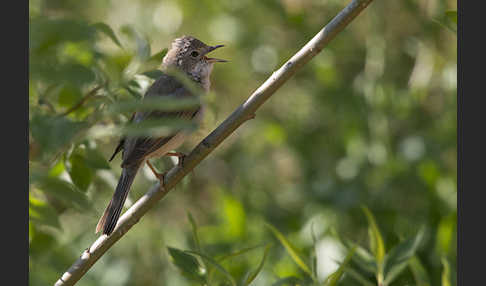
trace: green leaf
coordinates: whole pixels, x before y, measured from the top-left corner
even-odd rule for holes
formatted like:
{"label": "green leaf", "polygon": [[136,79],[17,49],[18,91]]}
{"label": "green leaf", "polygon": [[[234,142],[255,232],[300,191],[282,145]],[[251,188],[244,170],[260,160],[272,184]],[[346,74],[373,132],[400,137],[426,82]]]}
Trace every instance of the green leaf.
{"label": "green leaf", "polygon": [[183,129],[190,130],[195,130],[197,123],[182,119],[168,119],[150,120],[146,119],[145,121],[137,123],[133,123],[127,124],[121,128],[121,134],[129,136],[165,136],[172,135],[175,131]]}
{"label": "green leaf", "polygon": [[59,105],[66,107],[70,107],[76,104],[82,97],[81,91],[78,88],[71,84],[67,84],[63,86],[63,87],[60,91],[58,101]]}
{"label": "green leaf", "polygon": [[351,268],[346,268],[345,271],[348,274],[362,285],[367,286],[377,286],[373,283],[372,283],[369,281],[361,274],[355,270]]}
{"label": "green leaf", "polygon": [[417,286],[431,286],[430,281],[430,280],[427,273],[418,256],[414,255],[409,261],[409,266],[411,270],[415,280]]}
{"label": "green leaf", "polygon": [[216,260],[219,262],[221,262],[227,259],[236,257],[240,255],[242,255],[252,250],[265,246],[265,244],[260,244],[262,245],[259,245],[242,249],[228,254],[223,255]]}
{"label": "green leaf", "polygon": [[42,17],[36,17],[29,20],[29,40],[29,50],[33,53],[42,53],[49,52],[49,48],[63,42],[72,42],[87,41],[91,40],[94,34],[94,30],[86,23],[87,22],[69,19],[50,19]]}
{"label": "green leaf", "polygon": [[263,267],[264,264],[270,248],[270,245],[267,245],[264,251],[263,257],[259,265],[255,271],[248,276],[245,280],[244,286],[245,285],[249,285],[257,276]]}
{"label": "green leaf", "polygon": [[39,72],[44,76],[46,81],[52,83],[58,84],[59,83],[65,83],[76,86],[79,88],[87,84],[93,83],[95,79],[95,75],[93,71],[89,68],[83,65],[76,63],[69,62],[64,64],[56,63],[55,66],[47,65],[41,68]]}
{"label": "green leaf", "polygon": [[149,61],[153,61],[158,63],[160,64],[167,53],[168,49],[166,47],[159,52],[155,54],[150,57]]}
{"label": "green leaf", "polygon": [[342,276],[344,274],[345,270],[352,258],[355,251],[355,249],[354,248],[350,250],[341,264],[335,272],[329,275],[329,276],[326,280],[325,285],[330,286],[336,286],[339,280]]}
{"label": "green leaf", "polygon": [[202,252],[201,251],[200,241],[198,235],[197,225],[191,213],[188,210],[187,214],[189,222],[190,221],[193,237],[194,243],[197,251],[200,252]]}
{"label": "green leaf", "polygon": [[130,38],[135,40],[136,46],[136,53],[139,60],[143,62],[150,58],[151,51],[150,49],[150,45],[146,38],[144,37],[138,32],[133,28],[129,26],[123,26],[120,30],[121,32],[130,37]]}
{"label": "green leaf", "polygon": [[169,253],[173,260],[173,262],[181,271],[185,275],[189,278],[196,281],[205,282],[204,276],[200,270],[200,266],[196,258],[178,249],[169,247],[168,248]]}
{"label": "green leaf", "polygon": [[452,11],[453,10],[449,11],[446,11],[445,14],[448,19],[453,22],[457,25],[457,11]]}
{"label": "green leaf", "polygon": [[76,189],[74,185],[62,180],[58,178],[44,177],[37,182],[41,191],[51,194],[66,204],[77,208],[80,210],[84,210],[91,207],[85,194]]}
{"label": "green leaf", "polygon": [[301,269],[315,280],[315,278],[309,268],[304,262],[300,255],[298,253],[297,249],[286,239],[284,235],[273,226],[267,223],[264,224],[271,230],[274,235],[280,242],[283,245],[287,252],[293,260]]}
{"label": "green leaf", "polygon": [[365,214],[368,221],[369,226],[368,230],[370,243],[370,247],[375,257],[377,268],[376,276],[378,284],[381,285],[384,279],[384,273],[383,262],[385,255],[385,247],[383,239],[374,217],[367,207],[363,206],[362,205],[362,209]]}
{"label": "green leaf", "polygon": [[302,280],[298,278],[293,276],[288,276],[290,277],[285,277],[273,283],[271,286],[282,286],[286,285],[293,286],[302,285],[303,283],[303,281]]}
{"label": "green leaf", "polygon": [[32,241],[35,237],[35,227],[31,221],[29,219],[29,247]]}
{"label": "green leaf", "polygon": [[142,74],[152,79],[156,80],[165,74],[161,71],[157,69],[154,70],[149,71],[142,73]]}
{"label": "green leaf", "polygon": [[117,114],[126,112],[143,111],[151,111],[155,110],[164,111],[176,111],[194,108],[198,107],[200,104],[200,99],[197,97],[189,96],[186,98],[176,98],[167,96],[165,97],[145,98],[142,100],[128,100],[115,103],[110,107],[109,112],[113,114]]}
{"label": "green leaf", "polygon": [[[167,52],[167,47],[159,52],[151,56],[147,61],[143,63],[139,70],[139,71],[150,72],[157,69],[162,65],[163,59]],[[159,77],[156,77],[152,79],[156,79]]]}
{"label": "green leaf", "polygon": [[53,177],[57,177],[62,174],[65,170],[64,162],[63,158],[61,159],[59,159],[55,165],[49,170],[48,175],[48,176]]}
{"label": "green leaf", "polygon": [[234,279],[229,272],[226,271],[220,264],[210,257],[207,256],[201,253],[194,251],[183,251],[186,253],[197,255],[199,256],[208,263],[212,265],[224,275],[230,281],[231,285],[236,286],[236,283]]}
{"label": "green leaf", "polygon": [[369,224],[370,244],[370,246],[372,250],[376,260],[378,264],[382,263],[385,256],[385,247],[381,233],[377,225],[374,217],[367,207],[363,206],[362,209],[365,214]]}
{"label": "green leaf", "polygon": [[120,42],[116,36],[116,35],[112,29],[111,27],[104,23],[100,22],[99,22],[92,25],[94,28],[108,36],[115,44],[121,48],[123,48],[122,44]]}
{"label": "green leaf", "polygon": [[385,284],[391,283],[404,269],[408,265],[409,259],[415,255],[415,253],[423,239],[424,235],[424,228],[421,228],[415,236],[402,242],[390,250],[390,252],[386,255],[384,263],[384,270]]}
{"label": "green leaf", "polygon": [[436,243],[436,248],[440,255],[446,255],[450,252],[452,243],[456,232],[457,214],[453,213],[442,218],[441,219],[437,228]]}
{"label": "green leaf", "polygon": [[134,88],[139,89],[141,88],[140,84],[135,80],[132,80],[128,81],[127,85]]}
{"label": "green leaf", "polygon": [[60,117],[45,115],[34,115],[29,125],[30,129],[35,140],[41,147],[43,151],[47,153],[50,152],[57,151],[67,144],[71,143],[77,133],[87,126],[87,124],[83,122],[74,122],[64,117]]}
{"label": "green leaf", "polygon": [[450,30],[455,33],[457,33],[457,11],[446,11],[441,17],[431,20],[433,21],[441,26]]}
{"label": "green leaf", "polygon": [[450,267],[448,262],[446,258],[444,257],[442,257],[441,262],[442,260],[443,268],[442,277],[441,275],[442,286],[450,286],[452,285],[450,279]]}
{"label": "green leaf", "polygon": [[136,89],[135,89],[128,85],[124,85],[123,88],[129,92],[131,96],[132,95],[136,100],[138,100],[142,99],[142,96],[140,92]]}
{"label": "green leaf", "polygon": [[351,243],[352,247],[356,248],[355,249],[355,255],[353,255],[352,260],[357,264],[363,269],[373,274],[377,272],[377,265],[374,256],[365,249],[353,243]]}
{"label": "green leaf", "polygon": [[38,223],[55,227],[56,228],[61,228],[59,220],[58,215],[54,209],[46,203],[35,198],[29,195],[29,219]]}
{"label": "green leaf", "polygon": [[70,156],[69,161],[71,166],[68,171],[73,182],[79,189],[85,192],[88,188],[92,181],[93,177],[93,171],[86,163],[84,156],[79,152],[75,152]]}
{"label": "green leaf", "polygon": [[85,158],[85,162],[88,167],[95,169],[111,169],[111,168],[106,159],[97,149],[86,149]]}

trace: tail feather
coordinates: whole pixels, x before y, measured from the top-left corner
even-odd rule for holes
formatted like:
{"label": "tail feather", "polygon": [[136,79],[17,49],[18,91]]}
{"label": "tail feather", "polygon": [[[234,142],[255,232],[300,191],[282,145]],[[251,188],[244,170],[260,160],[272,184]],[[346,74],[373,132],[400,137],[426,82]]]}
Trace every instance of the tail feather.
{"label": "tail feather", "polygon": [[96,234],[103,228],[103,234],[110,235],[113,231],[119,218],[124,204],[139,167],[139,165],[135,166],[129,166],[124,168],[121,175],[116,188],[113,196],[103,215],[100,219],[97,225],[96,230]]}

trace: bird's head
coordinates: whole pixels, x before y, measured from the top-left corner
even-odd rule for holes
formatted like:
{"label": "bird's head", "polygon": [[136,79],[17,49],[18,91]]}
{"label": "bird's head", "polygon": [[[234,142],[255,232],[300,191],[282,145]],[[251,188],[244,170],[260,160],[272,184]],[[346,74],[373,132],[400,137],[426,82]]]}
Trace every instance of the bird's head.
{"label": "bird's head", "polygon": [[213,67],[213,64],[219,62],[226,62],[226,60],[207,57],[207,54],[218,48],[223,47],[223,45],[210,46],[191,36],[183,36],[176,39],[172,42],[171,48],[168,51],[163,60],[163,69],[170,69],[175,68],[193,77],[194,80],[199,81],[203,81],[208,80]]}

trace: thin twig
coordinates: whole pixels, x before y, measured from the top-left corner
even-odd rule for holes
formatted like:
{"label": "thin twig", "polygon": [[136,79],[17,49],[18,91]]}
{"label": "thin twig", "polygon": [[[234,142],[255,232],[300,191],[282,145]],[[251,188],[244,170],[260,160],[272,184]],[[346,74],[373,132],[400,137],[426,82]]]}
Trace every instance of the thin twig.
{"label": "thin twig", "polygon": [[59,115],[60,117],[65,116],[80,108],[84,103],[95,96],[97,91],[102,88],[106,84],[100,84],[94,88],[86,95],[76,104],[64,112]]}
{"label": "thin twig", "polygon": [[189,155],[185,158],[183,166],[175,166],[168,172],[165,178],[165,188],[160,188],[158,182],[130,208],[124,214],[120,219],[114,231],[110,236],[102,235],[88,248],[83,252],[81,256],[62,276],[55,284],[55,286],[74,285],[107,250],[117,241],[135,224],[188,173],[192,170],[224,140],[243,123],[247,121],[265,101],[297,71],[319,52],[364,9],[370,4],[373,0],[354,0],[346,7],[312,39],[266,81],[241,105],[223,122],[194,148]]}

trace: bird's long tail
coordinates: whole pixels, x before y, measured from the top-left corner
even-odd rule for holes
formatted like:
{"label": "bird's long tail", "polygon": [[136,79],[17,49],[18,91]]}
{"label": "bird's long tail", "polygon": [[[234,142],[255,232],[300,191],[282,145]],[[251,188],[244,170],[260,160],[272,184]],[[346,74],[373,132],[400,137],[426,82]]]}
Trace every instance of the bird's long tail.
{"label": "bird's long tail", "polygon": [[132,165],[124,168],[120,177],[114,194],[102,217],[100,219],[97,225],[96,230],[96,234],[103,228],[103,234],[110,235],[114,229],[119,218],[124,204],[130,189],[138,170],[140,165]]}

